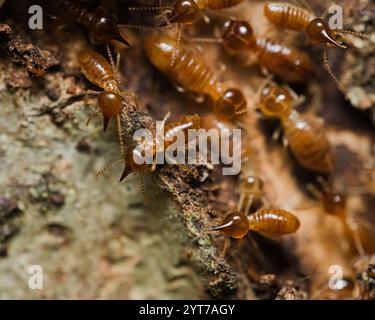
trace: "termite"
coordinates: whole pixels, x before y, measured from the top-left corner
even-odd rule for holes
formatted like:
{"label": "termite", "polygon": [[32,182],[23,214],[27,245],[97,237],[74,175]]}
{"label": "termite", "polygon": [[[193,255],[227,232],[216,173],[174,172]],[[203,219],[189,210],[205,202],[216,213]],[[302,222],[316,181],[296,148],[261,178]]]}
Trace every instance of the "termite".
{"label": "termite", "polygon": [[210,97],[213,102],[214,111],[221,116],[227,119],[231,119],[247,112],[247,102],[243,94],[239,89],[233,88],[223,89],[223,84],[217,80],[216,76],[212,69],[207,65],[201,55],[186,46],[180,46],[177,52],[176,59],[176,64],[170,69],[170,63],[178,41],[172,37],[155,33],[146,36],[144,40],[144,48],[147,55],[152,64],[163,73],[169,77],[173,82],[185,90],[199,94],[203,94]]}
{"label": "termite", "polygon": [[176,0],[171,10],[169,10],[164,14],[166,17],[166,21],[162,22],[159,26],[165,26],[171,23],[176,23],[186,25],[190,25],[194,23],[200,12],[206,9],[216,11],[233,7],[239,4],[245,0]]}
{"label": "termite", "polygon": [[300,164],[307,169],[317,173],[328,174],[332,173],[333,159],[330,144],[326,135],[323,123],[318,119],[311,116],[309,117],[303,115],[293,108],[293,104],[298,100],[296,94],[286,87],[274,85],[266,87],[262,90],[260,100],[258,107],[264,117],[273,117],[279,119],[284,130],[284,141]]}
{"label": "termite", "polygon": [[[244,1],[245,0],[175,0],[173,7],[163,7],[160,0],[160,7],[150,7],[150,10],[161,9],[161,16],[165,19],[159,25],[159,27],[165,27],[173,24],[177,24],[177,39],[169,66],[172,68],[176,62],[176,56],[180,45],[182,34],[182,26],[187,26],[193,24],[201,12],[207,9],[209,10],[216,11],[233,7]],[[206,16],[204,16],[207,22],[210,19]],[[139,8],[130,8],[135,10],[139,10]],[[143,10],[147,10],[149,8],[140,8]]]}
{"label": "termite", "polygon": [[251,26],[247,21],[239,20],[229,20],[224,23],[223,33],[220,40],[226,49],[232,53],[237,53],[245,51],[252,51],[256,53],[261,67],[267,70],[271,73],[278,76],[283,80],[287,82],[305,82],[314,76],[314,67],[308,55],[299,49],[289,47],[280,43],[264,38],[256,37]]}
{"label": "termite", "polygon": [[[154,132],[154,136],[152,140],[134,141],[138,143],[138,147],[132,148],[127,154],[124,170],[120,179],[120,181],[124,180],[130,173],[134,172],[147,171],[145,170],[155,171],[157,162],[156,161],[156,157],[157,153],[163,152],[166,160],[170,160],[173,164],[177,164],[172,161],[166,151],[177,139],[177,134],[182,134],[184,138],[182,145],[177,146],[185,148],[189,143],[189,130],[199,130],[203,125],[203,119],[196,115],[183,116],[176,120],[166,124],[166,122],[171,114],[168,113],[163,120],[162,128],[164,128],[164,134],[160,142],[157,141],[157,133]],[[137,165],[136,161],[141,155],[140,150],[150,151],[149,155],[153,158],[152,165]],[[140,144],[142,148],[139,148]]]}
{"label": "termite", "polygon": [[[110,164],[101,170],[97,172],[97,175],[101,175],[114,166],[119,163],[125,162],[125,166],[120,179],[120,182],[132,173],[140,173],[142,191],[145,199],[146,197],[143,182],[143,173],[155,171],[157,163],[156,155],[161,152],[165,153],[165,159],[173,164],[179,164],[173,162],[165,151],[170,146],[177,140],[177,134],[183,134],[184,138],[182,145],[177,147],[187,147],[191,141],[189,139],[189,130],[199,130],[203,125],[203,119],[196,115],[183,116],[176,120],[169,123],[166,123],[170,115],[169,111],[162,121],[163,135],[160,142],[159,139],[158,134],[154,131],[151,139],[137,140],[131,145],[126,147],[124,153],[124,159],[120,159]],[[146,161],[146,154],[151,157],[152,162]]]}
{"label": "termite", "polygon": [[368,235],[368,230],[366,230],[368,223],[358,218],[351,217],[348,211],[347,200],[347,195],[343,193],[335,192],[330,184],[320,177],[318,177],[318,181],[321,187],[320,189],[311,184],[307,185],[308,190],[313,194],[315,198],[319,199],[322,203],[325,212],[330,215],[337,217],[343,225],[346,237],[348,240],[352,250],[361,256],[365,255],[366,253],[365,247],[372,248],[373,246]]}
{"label": "termite", "polygon": [[278,209],[261,209],[256,212],[248,216],[244,212],[236,210],[230,210],[225,217],[220,225],[208,228],[208,231],[212,232],[215,231],[220,232],[225,235],[225,240],[223,252],[224,256],[228,246],[228,238],[241,240],[247,235],[249,231],[253,231],[270,238],[277,238],[286,235],[296,233],[300,226],[300,221],[296,216],[289,212]]}
{"label": "termite", "polygon": [[121,157],[125,157],[125,150],[122,131],[121,120],[121,113],[123,109],[123,104],[130,106],[126,101],[129,97],[135,97],[135,93],[128,91],[120,91],[118,76],[118,70],[115,65],[109,50],[111,63],[108,62],[104,56],[92,51],[85,51],[80,54],[78,59],[81,71],[86,78],[93,84],[103,89],[103,91],[96,91],[88,90],[86,94],[98,96],[97,101],[100,110],[92,115],[87,122],[87,125],[97,115],[102,114],[103,118],[103,130],[105,132],[111,119],[114,118],[116,121],[116,126],[120,147]]}
{"label": "termite", "polygon": [[84,25],[88,30],[90,34],[92,42],[97,43],[103,43],[107,44],[118,45],[121,47],[129,46],[128,42],[117,26],[115,18],[107,12],[103,7],[99,7],[95,12],[91,12],[81,7],[76,1],[66,0],[46,0],[47,7],[51,16],[58,17],[68,22],[75,22]]}
{"label": "termite", "polygon": [[314,67],[308,55],[304,52],[298,49],[290,47],[272,40],[265,38],[256,37],[251,26],[247,21],[241,20],[235,20],[231,19],[226,21],[220,38],[216,39],[204,38],[197,38],[192,40],[198,42],[221,43],[229,53],[234,54],[251,51],[257,54],[258,62],[260,67],[288,82],[305,82],[314,76]]}
{"label": "termite", "polygon": [[[210,142],[214,149],[218,151],[224,146],[228,146],[229,154],[233,155],[237,151],[241,152],[241,161],[244,162],[248,160],[254,152],[250,143],[250,139],[246,130],[241,127],[239,123],[234,123],[228,120],[217,116],[217,114],[209,113],[203,116],[205,128],[208,131],[213,130],[217,132],[218,139],[211,139]],[[241,139],[236,139],[236,135],[233,135],[233,130],[241,130]],[[221,134],[226,132],[229,134]]]}
{"label": "termite", "polygon": [[324,19],[316,17],[314,13],[309,9],[306,9],[297,5],[285,2],[267,2],[264,6],[264,13],[267,18],[276,25],[286,29],[301,31],[305,32],[312,44],[322,44],[325,46],[323,60],[323,65],[335,82],[340,90],[344,91],[338,79],[334,74],[329,64],[326,48],[330,46],[346,49],[347,45],[341,42],[339,38],[344,38],[347,34],[366,39],[370,38],[365,34],[345,29],[332,29]]}

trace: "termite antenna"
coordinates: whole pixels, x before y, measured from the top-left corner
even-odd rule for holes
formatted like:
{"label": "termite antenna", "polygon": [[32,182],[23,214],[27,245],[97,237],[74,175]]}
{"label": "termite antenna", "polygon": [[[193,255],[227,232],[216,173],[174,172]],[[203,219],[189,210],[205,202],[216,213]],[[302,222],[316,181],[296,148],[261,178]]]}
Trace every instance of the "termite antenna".
{"label": "termite antenna", "polygon": [[199,37],[195,38],[190,38],[189,41],[200,43],[207,43],[222,44],[223,42],[223,40],[219,38],[210,38]]}
{"label": "termite antenna", "polygon": [[160,6],[143,6],[141,7],[129,7],[128,10],[131,11],[159,11],[163,8]]}
{"label": "termite antenna", "polygon": [[140,179],[140,183],[142,194],[143,194],[144,204],[147,206],[149,202],[148,199],[146,192],[144,183],[143,174],[142,172],[139,172]]}
{"label": "termite antenna", "polygon": [[123,162],[123,159],[119,159],[107,165],[103,168],[100,170],[96,172],[96,177],[98,177],[102,175],[107,172],[107,171],[112,169],[114,166],[118,165],[118,164]]}
{"label": "termite antenna", "polygon": [[362,39],[369,40],[370,40],[370,35],[364,33],[358,32],[352,30],[344,29],[338,29],[340,30],[335,30],[335,32],[341,35],[346,34],[354,36]]}
{"label": "termite antenna", "polygon": [[177,57],[181,42],[182,34],[182,29],[181,24],[178,24],[177,31],[177,42],[173,52],[170,64],[170,69],[172,70],[174,66],[176,58]]}
{"label": "termite antenna", "polygon": [[342,86],[336,75],[333,72],[331,67],[329,63],[328,54],[326,48],[324,48],[323,55],[323,65],[326,70],[336,84],[339,90],[345,95],[346,95],[346,91],[345,90]]}
{"label": "termite antenna", "polygon": [[108,44],[106,44],[107,53],[109,58],[113,73],[114,72],[117,78],[118,71],[117,73],[117,71],[115,62],[113,58],[113,56],[111,52],[110,48]]}
{"label": "termite antenna", "polygon": [[121,119],[119,114],[117,117],[116,115],[116,124],[120,149],[121,156],[125,158],[125,149],[124,142],[122,134]]}
{"label": "termite antenna", "polygon": [[155,30],[155,27],[151,26],[134,25],[130,24],[120,24],[122,25],[118,25],[119,30],[120,29],[127,28],[138,30]]}

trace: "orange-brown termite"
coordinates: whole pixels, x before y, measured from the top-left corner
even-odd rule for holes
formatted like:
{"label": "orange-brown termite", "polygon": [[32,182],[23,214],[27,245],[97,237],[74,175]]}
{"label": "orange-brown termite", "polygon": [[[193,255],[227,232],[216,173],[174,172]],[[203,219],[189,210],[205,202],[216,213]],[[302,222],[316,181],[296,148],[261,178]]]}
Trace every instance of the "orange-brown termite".
{"label": "orange-brown termite", "polygon": [[49,11],[49,14],[53,16],[69,22],[76,22],[83,25],[87,28],[94,43],[102,43],[122,46],[129,46],[129,44],[119,29],[113,16],[100,7],[94,12],[90,12],[79,5],[77,1],[65,0],[44,0]]}
{"label": "orange-brown termite", "polygon": [[[120,159],[108,165],[108,166],[97,172],[97,175],[101,175],[118,163],[125,162],[125,166],[119,182],[124,180],[131,173],[140,173],[142,191],[145,199],[146,199],[142,176],[144,172],[152,172],[156,169],[157,161],[156,155],[162,152],[167,163],[176,164],[173,159],[169,159],[166,151],[177,139],[177,135],[182,133],[184,138],[182,145],[177,146],[185,148],[190,142],[189,130],[199,130],[203,125],[203,119],[196,115],[183,116],[176,120],[169,123],[166,123],[170,115],[168,112],[162,122],[162,128],[164,132],[162,139],[158,141],[159,137],[155,130],[152,133],[152,138],[134,141],[134,144],[125,148],[125,152],[124,159]],[[148,161],[147,156],[151,157],[151,161]]]}
{"label": "orange-brown termite", "polygon": [[144,40],[144,48],[149,59],[155,67],[170,78],[170,80],[185,90],[199,94],[203,94],[210,97],[214,104],[214,111],[219,115],[227,119],[230,119],[236,116],[247,112],[247,102],[243,94],[239,89],[233,88],[224,89],[222,83],[218,81],[214,72],[206,63],[200,54],[191,48],[181,45],[177,52],[175,65],[170,68],[170,63],[177,44],[177,40],[169,36],[155,33],[146,36]]}
{"label": "orange-brown termite", "polygon": [[[177,140],[177,136],[180,132],[183,135],[184,139],[181,146],[177,146],[185,148],[189,143],[189,130],[198,130],[203,127],[203,119],[196,115],[183,116],[176,120],[169,123],[165,123],[170,116],[169,112],[163,120],[164,134],[161,142],[157,143],[157,133],[154,132],[154,137],[150,140],[138,141],[139,145],[129,149],[127,153],[124,170],[120,180],[121,181],[127,177],[131,172],[152,171],[156,170],[156,155],[161,152],[164,153],[165,160],[174,163],[168,157],[166,150]],[[150,155],[152,158],[152,164],[147,165],[143,164],[139,166],[135,160],[141,156],[140,150],[150,151]]]}
{"label": "orange-brown termite", "polygon": [[102,55],[92,51],[85,51],[80,54],[78,59],[81,71],[86,78],[93,84],[103,89],[103,91],[96,91],[88,90],[87,94],[97,96],[97,101],[100,111],[96,112],[89,118],[88,123],[95,116],[102,114],[103,118],[103,130],[106,131],[110,120],[115,118],[121,153],[122,157],[124,154],[124,146],[121,123],[121,112],[123,109],[123,104],[129,105],[126,101],[129,97],[133,97],[137,102],[137,99],[134,93],[129,91],[120,91],[118,77],[118,72],[112,60],[110,64]]}
{"label": "orange-brown termite", "polygon": [[332,173],[333,159],[330,144],[327,138],[323,124],[320,120],[312,116],[307,117],[301,114],[296,110],[293,109],[293,104],[296,103],[297,97],[289,88],[275,85],[263,89],[258,107],[264,117],[273,117],[279,119],[284,130],[284,140],[297,160],[301,165],[309,170],[319,173],[328,174]]}
{"label": "orange-brown termite", "polygon": [[[233,130],[241,130],[241,126],[239,123],[237,124],[230,121],[221,117],[214,113],[208,113],[203,116],[205,128],[208,131],[212,130],[217,131],[217,135],[220,139],[211,139],[210,143],[213,144],[214,150],[221,150],[222,147],[228,145],[229,154],[231,155],[235,152],[241,152],[241,161],[244,162],[248,160],[252,154],[253,150],[250,141],[251,141],[246,130],[241,131],[241,139],[237,139],[235,135],[233,135]],[[223,134],[223,132],[227,132],[227,135]]]}
{"label": "orange-brown termite", "polygon": [[164,14],[166,17],[166,21],[162,22],[159,26],[165,26],[171,23],[174,23],[186,25],[190,25],[194,23],[200,12],[206,9],[216,11],[234,7],[245,0],[176,0],[172,8],[168,10]]}
{"label": "orange-brown termite", "polygon": [[225,21],[221,38],[217,39],[210,39],[198,38],[194,41],[201,42],[215,42],[222,43],[229,53],[235,54],[250,51],[257,54],[257,57],[260,67],[279,77],[283,80],[289,82],[305,82],[312,78],[314,74],[314,67],[308,55],[302,51],[266,38],[256,37],[251,26],[247,21],[241,20],[234,20],[233,19]]}
{"label": "orange-brown termite", "polygon": [[286,29],[301,31],[305,32],[312,44],[325,44],[323,64],[326,70],[327,70],[338,86],[340,90],[344,91],[341,86],[337,78],[334,74],[329,64],[326,48],[332,46],[344,49],[348,46],[340,41],[347,34],[367,39],[369,38],[367,35],[347,29],[333,29],[323,18],[317,18],[311,10],[288,2],[267,2],[264,6],[264,12],[267,18],[276,25]]}
{"label": "orange-brown termite", "polygon": [[353,217],[350,215],[347,203],[347,196],[345,193],[341,193],[334,191],[331,185],[320,177],[318,177],[318,181],[321,187],[320,189],[311,184],[307,186],[309,190],[315,197],[321,201],[325,212],[330,215],[337,217],[342,222],[347,240],[348,240],[352,251],[361,256],[365,255],[367,250],[374,250],[374,242],[369,235],[368,223],[362,219],[357,217]]}
{"label": "orange-brown termite", "polygon": [[261,209],[256,212],[248,216],[244,212],[236,210],[230,210],[225,217],[220,225],[208,228],[208,231],[215,231],[222,232],[225,236],[225,240],[223,254],[226,252],[228,245],[228,238],[231,238],[241,240],[247,235],[250,230],[261,234],[267,237],[276,238],[297,232],[300,226],[300,220],[294,215],[286,211],[278,209]]}
{"label": "orange-brown termite", "polygon": [[224,30],[222,36],[222,41],[225,48],[230,51],[235,53],[245,50],[250,50],[257,53],[259,63],[261,67],[278,76],[285,81],[290,82],[302,82],[307,81],[313,77],[314,73],[314,67],[308,55],[302,51],[265,38],[255,37],[253,30],[248,22],[240,20],[228,20],[224,25]]}
{"label": "orange-brown termite", "polygon": [[[176,42],[170,62],[171,69],[177,61],[176,60],[176,56],[180,45],[182,34],[182,26],[187,26],[193,24],[201,12],[202,12],[206,9],[216,11],[233,7],[244,1],[245,0],[175,0],[173,7],[162,7],[161,0],[159,1],[160,7],[150,7],[151,10],[160,9],[162,13],[161,16],[165,19],[159,25],[159,27],[164,27],[173,24],[177,24],[177,33]],[[130,8],[136,10],[146,10],[149,8]],[[208,22],[209,19],[207,16],[204,16]]]}

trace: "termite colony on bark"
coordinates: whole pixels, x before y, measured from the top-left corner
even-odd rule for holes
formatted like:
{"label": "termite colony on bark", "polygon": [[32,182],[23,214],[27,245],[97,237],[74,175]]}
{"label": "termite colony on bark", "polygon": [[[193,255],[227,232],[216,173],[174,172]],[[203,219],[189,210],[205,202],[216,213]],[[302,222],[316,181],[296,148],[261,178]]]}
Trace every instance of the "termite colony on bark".
{"label": "termite colony on bark", "polygon": [[[349,220],[345,195],[334,191],[334,175],[335,157],[323,122],[314,111],[300,112],[298,107],[301,103],[304,88],[297,93],[292,89],[296,84],[303,87],[313,82],[317,83],[316,75],[320,65],[314,65],[310,54],[292,44],[284,42],[282,36],[277,39],[260,36],[245,16],[229,14],[226,9],[243,5],[246,0],[173,0],[170,6],[159,0],[152,6],[128,6],[128,15],[136,16],[146,11],[155,17],[150,25],[132,25],[115,17],[116,13],[109,12],[101,7],[94,9],[86,2],[63,0],[40,0],[53,24],[63,23],[81,25],[87,32],[94,49],[78,52],[77,60],[82,76],[102,91],[87,90],[87,95],[95,96],[99,110],[89,117],[87,124],[96,116],[103,116],[103,128],[105,132],[111,119],[115,120],[121,158],[97,172],[98,177],[119,162],[124,167],[120,182],[133,172],[141,176],[142,193],[146,196],[142,175],[157,170],[156,155],[171,146],[176,133],[182,133],[186,136],[189,129],[204,129],[227,130],[239,127],[247,137],[242,143],[241,150],[243,162],[251,162],[254,155],[251,132],[245,119],[255,116],[262,117],[264,122],[272,118],[280,123],[285,145],[289,148],[291,157],[303,170],[317,174],[318,186],[310,184],[306,187],[314,197],[320,201],[325,212],[336,217],[342,223],[353,256],[363,257],[370,253],[365,250],[367,238],[362,237],[365,223]],[[141,111],[142,93],[121,89],[120,57],[126,58],[126,50],[133,45],[126,32],[138,34],[139,44],[154,70],[167,77],[187,98],[180,98],[190,102],[189,95],[203,96],[202,114],[187,113],[168,123],[172,110],[164,117],[162,134],[165,139],[160,151],[155,139],[148,141],[136,141],[126,135],[125,115],[131,111]],[[221,222],[212,223],[203,230],[209,235],[216,233],[223,235],[225,240],[221,254],[224,260],[231,250],[228,239],[242,240],[254,232],[273,240],[298,232],[303,225],[298,218],[298,208],[280,208],[265,190],[265,185],[271,184],[254,170],[250,172],[240,172],[238,180],[239,201],[237,206],[230,206],[223,212]],[[344,42],[349,35],[367,39],[365,34],[344,29],[331,29],[326,18],[317,18],[305,1],[273,2],[265,1],[262,5],[264,18],[269,24],[269,28],[284,32],[291,30],[304,32],[311,44],[320,44],[324,46],[322,67],[326,69],[341,92],[346,92],[329,65],[326,51],[328,47],[348,48]],[[222,55],[230,55],[234,60],[240,54],[255,55],[259,73],[264,74],[264,82],[257,88],[251,88],[254,93],[250,98],[247,88],[241,88],[236,83],[236,79],[222,80],[222,76],[200,50],[212,44],[217,45]],[[220,21],[221,35],[210,38],[200,37],[199,29],[194,26],[199,17],[203,17],[210,27]],[[139,144],[151,153],[152,163],[138,163],[137,159],[143,157],[138,148]],[[186,137],[183,147],[187,147],[191,142]],[[215,19],[209,18],[212,13]]]}

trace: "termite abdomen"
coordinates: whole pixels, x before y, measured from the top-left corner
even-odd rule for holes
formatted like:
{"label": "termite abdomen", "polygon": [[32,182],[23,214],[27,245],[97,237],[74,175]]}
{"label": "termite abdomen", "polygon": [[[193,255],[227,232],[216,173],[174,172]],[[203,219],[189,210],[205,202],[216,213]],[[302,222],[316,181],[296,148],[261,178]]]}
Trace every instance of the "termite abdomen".
{"label": "termite abdomen", "polygon": [[203,119],[196,115],[190,115],[186,116],[183,116],[177,120],[167,124],[165,127],[165,134],[164,138],[165,140],[164,145],[167,149],[171,144],[177,140],[177,133],[180,132],[183,134],[184,140],[183,142],[185,146],[189,142],[188,140],[189,134],[189,130],[200,130],[203,126]]}
{"label": "termite abdomen", "polygon": [[314,67],[308,55],[299,49],[289,47],[269,40],[265,38],[259,38],[257,41],[257,48],[259,55],[259,61],[260,65],[287,82],[304,82],[313,77],[314,75]]}
{"label": "termite abdomen", "polygon": [[[233,88],[223,89],[222,83],[218,81],[213,70],[209,67],[204,59],[195,51],[184,45],[179,46],[177,51],[177,40],[171,37],[162,35],[153,34],[146,36],[144,42],[144,46],[146,53],[152,64],[171,79],[175,83],[185,90],[209,96],[212,100],[214,104],[214,111],[227,118],[232,118],[237,115],[244,114],[247,110],[247,102],[245,97],[239,89]],[[175,63],[171,67],[171,62],[174,58]]]}
{"label": "termite abdomen", "polygon": [[296,119],[292,117],[289,121],[284,124],[285,135],[289,143],[289,146],[292,152],[297,159],[299,163],[309,170],[320,173],[327,174],[332,173],[333,161],[330,144],[326,136],[325,131],[320,122],[311,118],[307,119]]}
{"label": "termite abdomen", "polygon": [[280,236],[288,234],[294,233],[300,228],[300,223],[297,217],[290,213],[282,210],[262,209],[253,214],[248,217],[249,226],[250,230],[258,232],[267,236],[274,237]]}
{"label": "termite abdomen", "polygon": [[264,12],[266,16],[270,21],[283,28],[295,30],[305,30],[309,23],[314,17],[309,11],[305,9],[290,3],[280,2],[267,2],[264,7]]}

